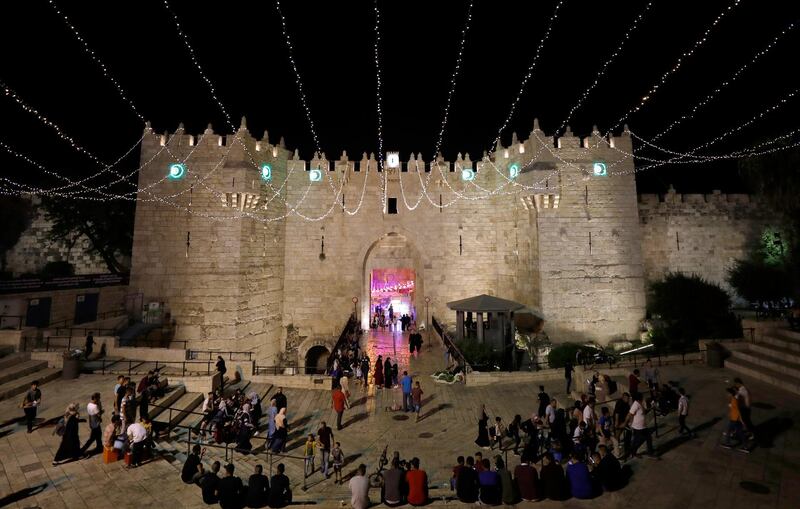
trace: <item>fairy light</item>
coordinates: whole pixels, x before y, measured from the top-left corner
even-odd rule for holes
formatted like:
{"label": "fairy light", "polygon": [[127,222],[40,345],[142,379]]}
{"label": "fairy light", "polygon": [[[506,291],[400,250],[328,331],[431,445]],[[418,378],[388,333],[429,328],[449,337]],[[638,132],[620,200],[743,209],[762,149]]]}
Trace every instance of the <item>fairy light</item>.
{"label": "fairy light", "polygon": [[64,21],[71,30],[85,51],[100,68],[104,76],[113,84],[120,96],[128,105],[134,114],[139,118],[142,123],[146,121],[144,117],[138,110],[123,88],[110,72],[105,65],[91,48],[72,23],[66,14],[63,13],[56,4],[54,0],[47,0],[55,11]]}
{"label": "fairy light", "polygon": [[689,58],[708,41],[713,31],[723,18],[735,8],[740,5],[741,0],[734,0],[732,4],[730,5],[717,16],[709,27],[705,30],[701,36],[688,51],[683,52],[674,65],[662,75],[659,79],[645,94],[640,100],[638,104],[619,118],[609,131],[615,130],[631,115],[636,113],[642,109],[645,105],[667,81],[670,76],[678,71],[682,66],[685,59]]}
{"label": "fairy light", "polygon": [[671,123],[663,130],[650,139],[655,141],[686,120],[693,118],[696,113],[716,97],[720,92],[738,79],[742,73],[764,56],[769,53],[786,34],[795,28],[797,22],[792,22],[776,36],[772,40],[767,46],[755,54],[753,58],[742,66],[730,77],[724,81],[715,89],[699,102]]}
{"label": "fairy light", "polygon": [[378,160],[377,162],[381,179],[379,186],[381,191],[380,195],[381,203],[381,210],[385,212],[387,191],[386,176],[383,166],[383,123],[381,91],[382,87],[382,83],[379,53],[381,34],[380,26],[381,20],[381,14],[378,3],[378,0],[374,0],[375,25],[374,26],[375,39],[374,46],[374,61],[376,73],[376,102],[377,112],[378,144]]}
{"label": "fairy light", "polygon": [[581,107],[593,89],[597,86],[611,64],[621,52],[630,38],[632,34],[638,27],[641,21],[649,11],[653,3],[651,0],[639,14],[624,35],[618,46],[596,74],[594,79],[590,86],[584,91],[578,101],[570,110],[567,116],[556,131],[556,133],[562,132],[570,120],[577,109]]}
{"label": "fairy light", "polygon": [[303,82],[294,57],[294,49],[292,41],[288,31],[286,19],[281,8],[280,0],[275,0],[276,10],[280,18],[282,31],[287,48],[289,61],[295,76],[295,82],[298,89],[298,94],[305,113],[306,119],[314,141],[315,146],[317,153],[321,152],[320,144],[318,138],[306,95]]}
{"label": "fairy light", "polygon": [[545,32],[538,45],[532,61],[528,68],[527,72],[523,79],[517,94],[512,104],[509,112],[501,126],[494,141],[489,149],[489,156],[493,153],[503,133],[508,126],[511,120],[514,115],[528,83],[532,78],[543,48],[550,35],[559,11],[565,0],[559,0],[549,21]]}
{"label": "fairy light", "polygon": [[439,134],[433,153],[435,157],[439,152],[442,144],[452,102],[453,97],[457,82],[457,78],[460,72],[466,38],[472,21],[472,12],[474,0],[470,0],[467,11],[466,21],[462,33],[462,37],[459,46],[455,68],[451,77],[450,88],[448,92]]}

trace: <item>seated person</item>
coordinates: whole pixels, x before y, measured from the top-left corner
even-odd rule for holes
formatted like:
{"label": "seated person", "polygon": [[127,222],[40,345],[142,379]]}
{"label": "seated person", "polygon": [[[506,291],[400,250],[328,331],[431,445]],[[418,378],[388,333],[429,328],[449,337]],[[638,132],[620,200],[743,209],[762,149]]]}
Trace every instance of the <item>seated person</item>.
{"label": "seated person", "polygon": [[541,497],[553,500],[563,500],[566,494],[564,473],[563,469],[559,463],[555,461],[553,456],[549,451],[543,455],[543,466],[540,473],[540,477],[541,481],[540,485],[542,489]]}
{"label": "seated person", "polygon": [[597,494],[594,488],[592,477],[586,464],[581,461],[581,456],[578,452],[573,452],[567,467],[567,478],[572,496],[579,499],[587,499],[592,498]]}
{"label": "seated person", "polygon": [[285,507],[292,502],[292,495],[289,478],[284,474],[285,468],[284,463],[277,464],[277,473],[273,475],[270,482],[269,505],[272,508],[280,508]]}
{"label": "seated person", "polygon": [[593,455],[594,461],[594,467],[592,473],[603,488],[608,491],[613,491],[621,488],[624,482],[622,473],[622,469],[618,459],[614,455],[609,453],[606,446],[600,445],[597,452]]}
{"label": "seated person", "polygon": [[466,464],[464,468],[459,471],[459,475],[456,479],[456,494],[458,499],[462,502],[471,504],[477,502],[478,498],[479,488],[478,474],[474,468],[474,460],[472,456],[466,457]]}
{"label": "seated person", "polygon": [[254,474],[249,477],[246,495],[246,506],[250,508],[262,508],[267,506],[268,502],[270,488],[269,487],[269,479],[263,473],[263,468],[261,464],[255,465]]}
{"label": "seated person", "polygon": [[410,460],[411,469],[405,473],[408,490],[407,500],[409,504],[416,506],[426,504],[428,500],[428,481],[426,472],[418,467],[420,463],[418,458],[415,457]]}
{"label": "seated person", "polygon": [[453,468],[451,477],[450,482],[451,491],[455,489],[458,476],[461,470],[465,468],[465,458],[462,456],[458,456],[457,461],[457,465]]}
{"label": "seated person", "polygon": [[184,483],[189,484],[193,484],[197,483],[203,474],[202,457],[206,451],[201,450],[201,445],[195,444],[192,449],[192,453],[188,457],[182,468],[181,478]]}
{"label": "seated person", "polygon": [[234,475],[235,466],[229,463],[225,467],[226,474],[219,482],[217,489],[217,495],[219,499],[219,504],[222,509],[237,509],[241,508],[245,493],[243,484],[240,477]]}
{"label": "seated person", "polygon": [[482,459],[483,471],[478,474],[478,478],[480,486],[480,493],[479,497],[480,503],[488,505],[499,505],[501,501],[501,482],[498,473],[491,470],[491,465],[489,459]]}
{"label": "seated person", "polygon": [[202,497],[204,502],[209,505],[218,503],[217,489],[219,484],[220,478],[217,476],[221,466],[219,461],[215,461],[212,465],[211,470],[205,473],[200,479],[198,484],[201,488]]}
{"label": "seated person", "polygon": [[393,458],[391,462],[391,468],[383,473],[383,492],[382,497],[383,503],[389,507],[395,507],[403,504],[405,479],[405,471],[400,468],[400,463],[398,458]]}
{"label": "seated person", "polygon": [[517,486],[517,490],[523,500],[528,501],[532,501],[540,499],[538,484],[538,474],[537,470],[523,459],[521,463],[515,468],[514,475],[515,481]]}

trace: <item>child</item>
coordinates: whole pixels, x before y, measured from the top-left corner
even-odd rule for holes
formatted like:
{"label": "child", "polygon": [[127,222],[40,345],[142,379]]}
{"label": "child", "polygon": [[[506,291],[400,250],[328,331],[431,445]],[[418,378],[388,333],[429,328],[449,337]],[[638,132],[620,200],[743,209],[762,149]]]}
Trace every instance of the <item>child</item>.
{"label": "child", "polygon": [[495,443],[499,449],[502,449],[502,439],[506,432],[504,424],[502,422],[501,417],[497,416],[495,419],[492,448],[494,448]]}
{"label": "child", "polygon": [[342,484],[342,470],[344,462],[344,456],[339,442],[335,442],[335,447],[331,451],[331,459],[333,464],[335,480],[334,483]]}
{"label": "child", "polygon": [[315,438],[313,433],[309,435],[307,441],[305,444],[304,451],[305,460],[304,461],[304,467],[305,476],[308,477],[314,473],[315,469],[315,455],[316,443]]}
{"label": "child", "polygon": [[415,386],[411,392],[412,402],[414,409],[416,413],[416,422],[420,421],[420,413],[422,401],[422,395],[424,394],[421,388],[419,381],[415,381]]}

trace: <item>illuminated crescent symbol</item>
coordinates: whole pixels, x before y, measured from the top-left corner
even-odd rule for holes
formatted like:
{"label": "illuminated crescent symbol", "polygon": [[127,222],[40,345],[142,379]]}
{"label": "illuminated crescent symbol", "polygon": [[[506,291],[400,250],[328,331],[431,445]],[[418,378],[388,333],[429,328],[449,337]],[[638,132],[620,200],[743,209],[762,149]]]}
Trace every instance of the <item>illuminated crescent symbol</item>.
{"label": "illuminated crescent symbol", "polygon": [[514,163],[509,166],[509,177],[510,179],[514,179],[519,176],[520,172],[520,168],[519,164],[515,163]]}
{"label": "illuminated crescent symbol", "polygon": [[319,169],[312,169],[309,173],[309,178],[311,182],[318,182],[322,180],[322,171]]}
{"label": "illuminated crescent symbol", "polygon": [[175,180],[183,178],[186,172],[186,166],[181,163],[174,163],[169,165],[168,174],[168,178]]}
{"label": "illuminated crescent symbol", "polygon": [[271,173],[272,169],[270,165],[267,163],[263,163],[260,168],[261,172],[261,179],[264,181],[270,181],[271,179]]}
{"label": "illuminated crescent symbol", "polygon": [[475,176],[475,171],[472,169],[468,168],[464,168],[461,172],[461,177],[463,181],[470,181],[474,180]]}
{"label": "illuminated crescent symbol", "polygon": [[593,165],[593,175],[596,176],[600,176],[604,177],[607,176],[607,165],[603,162],[594,162]]}

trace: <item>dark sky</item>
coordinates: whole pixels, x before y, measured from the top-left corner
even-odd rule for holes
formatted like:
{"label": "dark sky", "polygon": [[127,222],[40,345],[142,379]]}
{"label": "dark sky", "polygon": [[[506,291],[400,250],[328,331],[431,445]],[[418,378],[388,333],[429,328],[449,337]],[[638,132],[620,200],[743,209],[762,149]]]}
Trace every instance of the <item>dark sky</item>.
{"label": "dark sky", "polygon": [[[89,149],[110,161],[118,157],[140,137],[143,128],[46,0],[31,0],[4,5],[0,22],[0,79]],[[298,96],[274,2],[207,2],[172,0],[173,7],[219,97],[236,124],[246,114],[250,131],[259,137],[265,128],[274,142],[281,136],[306,159],[315,149]],[[218,132],[231,132],[191,60],[162,1],[58,1],[58,5],[71,19],[155,129],[173,131],[183,121],[190,132],[200,133],[210,121]],[[286,0],[282,3],[322,148],[332,158],[345,149],[353,159],[377,148],[373,1],[329,2]],[[384,149],[399,150],[404,160],[412,150],[430,158],[435,145],[468,6],[468,1],[381,0],[383,37],[381,55],[383,75]],[[507,113],[557,2],[477,0],[442,150],[449,160],[458,152],[470,152],[474,158],[490,145]],[[504,141],[509,142],[512,130],[527,138],[534,116],[548,135],[554,133],[644,6],[644,1],[619,0],[611,2],[566,0]],[[638,101],[733,1],[656,0],[637,31],[571,121],[573,132],[587,134],[593,123],[606,130]],[[627,120],[633,131],[650,137],[707,95],[799,16],[798,2],[742,0],[719,24],[706,43],[658,91],[645,108]],[[659,141],[672,150],[689,150],[762,111],[800,85],[796,70],[799,26],[696,116]],[[72,176],[95,171],[89,162],[4,96],[0,98],[0,140]],[[734,162],[659,168],[639,175],[640,190],[663,192],[671,182],[681,191],[743,191]],[[798,127],[799,98],[705,153],[728,153]],[[56,182],[0,150],[0,172],[48,186]]]}

